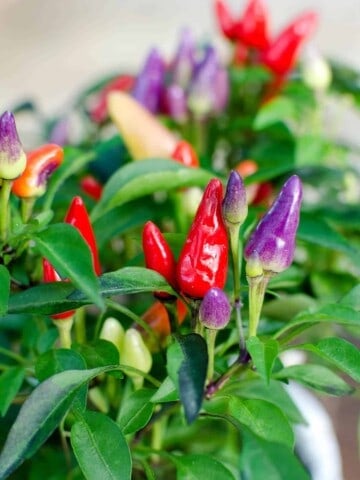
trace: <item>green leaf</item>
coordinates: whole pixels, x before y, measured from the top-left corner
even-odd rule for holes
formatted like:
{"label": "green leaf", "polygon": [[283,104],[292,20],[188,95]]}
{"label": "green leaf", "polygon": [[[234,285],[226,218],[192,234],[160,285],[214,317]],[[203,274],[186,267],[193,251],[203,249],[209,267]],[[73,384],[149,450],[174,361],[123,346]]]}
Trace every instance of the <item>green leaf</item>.
{"label": "green leaf", "polygon": [[241,478],[247,478],[253,480],[290,480],[311,480],[309,475],[292,450],[288,447],[282,444],[268,442],[254,435],[245,428],[242,433],[243,437],[242,447],[240,455]]}
{"label": "green leaf", "polygon": [[296,348],[304,349],[312,352],[330,362],[354,379],[355,381],[360,382],[360,351],[355,345],[341,338],[335,337],[328,338],[324,338],[314,345],[311,344],[299,345]]}
{"label": "green leaf", "polygon": [[340,302],[341,304],[352,308],[355,310],[359,311],[360,309],[360,284],[358,284],[349,292],[342,298]]}
{"label": "green leaf", "polygon": [[336,323],[348,326],[360,326],[360,311],[354,309],[350,307],[340,304],[329,304],[313,312],[303,312],[298,315],[291,321],[286,324],[282,329],[277,332],[276,337],[278,338],[289,330],[292,332],[286,336],[289,338],[296,335],[298,331],[301,331],[307,328],[309,328],[319,323]]}
{"label": "green leaf", "polygon": [[178,374],[179,395],[184,408],[185,418],[189,424],[195,420],[200,410],[202,403],[207,372],[208,358],[207,348],[205,340],[199,334],[191,333],[191,334],[175,337],[180,346],[184,357],[179,369]]}
{"label": "green leaf", "polygon": [[80,354],[70,349],[62,349],[50,350],[39,357],[35,365],[35,374],[40,381],[43,381],[56,374],[68,370],[86,370],[86,365],[85,361]]}
{"label": "green leaf", "polygon": [[0,265],[0,286],[1,284],[0,293],[0,316],[5,314],[7,311],[8,307],[8,303],[10,292],[10,275],[7,269],[4,265]]}
{"label": "green leaf", "polygon": [[311,364],[305,364],[303,365],[296,365],[285,368],[275,374],[275,377],[279,379],[294,380],[318,391],[328,393],[326,394],[337,396],[347,395],[353,392],[353,388],[347,384],[344,380],[329,369],[321,365]]}
{"label": "green leaf", "polygon": [[162,383],[156,393],[152,396],[151,401],[154,403],[164,403],[171,402],[179,400],[179,396],[178,391],[173,382],[169,376],[167,376]]}
{"label": "green leaf", "polygon": [[70,279],[76,287],[86,294],[88,298],[101,308],[103,308],[104,304],[99,291],[98,280],[93,270],[91,254],[88,246],[78,230],[71,225],[64,223],[51,225],[47,229],[37,233],[32,236],[41,255],[47,258],[61,276]]}
{"label": "green leaf", "polygon": [[297,138],[296,143],[295,161],[297,168],[310,165],[311,166],[317,165],[323,163],[329,150],[329,144],[323,137],[312,134],[306,134]]}
{"label": "green leaf", "polygon": [[24,403],[10,431],[0,457],[0,478],[7,478],[26,458],[30,458],[46,440],[58,425],[70,407],[77,392],[80,387],[96,376],[111,370],[110,366],[89,370],[70,370],[59,373],[46,380],[37,387]]}
{"label": "green leaf", "polygon": [[302,240],[327,248],[346,253],[354,253],[354,249],[343,236],[334,229],[320,217],[316,217],[312,214],[302,213],[301,215],[299,227],[297,233],[297,237]]}
{"label": "green leaf", "polygon": [[3,417],[6,413],[13,400],[17,394],[23,382],[25,375],[25,369],[22,367],[11,367],[6,370],[0,375],[0,412]]}
{"label": "green leaf", "polygon": [[102,339],[98,339],[90,344],[75,344],[71,347],[82,356],[81,357],[85,359],[87,369],[110,365],[115,365],[119,364],[119,352],[115,345],[108,341]]}
{"label": "green leaf", "polygon": [[124,434],[129,434],[134,433],[146,426],[152,415],[155,407],[150,398],[154,395],[154,390],[146,389],[141,389],[132,393],[122,404],[119,415],[117,419],[117,423]]}
{"label": "green leaf", "polygon": [[131,480],[132,461],[128,445],[122,432],[117,424],[111,419],[105,415],[100,413],[87,411],[82,416],[72,427],[71,432],[71,443],[77,460],[83,473],[87,480]]}
{"label": "green leaf", "polygon": [[269,339],[265,341],[261,341],[258,337],[251,337],[247,340],[246,345],[251,357],[254,364],[260,376],[268,383],[270,379],[271,374],[274,363],[279,351],[279,345],[277,341],[272,339]]}
{"label": "green leaf", "polygon": [[208,480],[235,480],[235,479],[231,472],[220,462],[212,457],[212,456],[200,454],[193,454],[191,455],[185,455],[179,456],[172,455],[171,458],[177,468],[177,480],[204,480],[205,477]]}
{"label": "green leaf", "polygon": [[236,393],[240,398],[261,399],[273,404],[279,408],[289,420],[292,423],[306,423],[298,408],[289,395],[284,387],[282,382],[275,380],[270,380],[269,384],[265,384],[261,379],[252,379],[250,380],[244,380],[228,383],[222,391],[225,394],[232,394]]}
{"label": "green leaf", "polygon": [[103,191],[102,196],[92,213],[93,220],[97,219],[106,212],[125,203],[140,197],[151,194],[157,191],[168,191],[175,188],[189,186],[205,186],[213,176],[210,172],[200,169],[194,169],[185,167],[179,163],[171,160],[163,159],[145,159],[147,160],[130,163],[121,168],[110,178]]}
{"label": "green leaf", "polygon": [[291,426],[281,410],[271,403],[263,400],[255,399],[241,399],[231,395],[229,402],[229,414],[239,422],[247,427],[258,436],[270,442],[274,442],[282,444],[292,448],[294,445],[294,435]]}
{"label": "green leaf", "polygon": [[[85,305],[92,303],[90,299],[86,297],[82,291],[75,290],[73,285],[68,282],[53,282],[55,283],[43,284],[12,295],[9,300],[9,313],[23,313],[44,314],[48,315],[78,308]],[[106,297],[147,292],[162,291],[174,294],[173,290],[161,275],[152,270],[140,267],[128,267],[102,275],[98,280],[100,285],[99,291],[102,296]]]}
{"label": "green leaf", "polygon": [[260,109],[255,117],[254,121],[253,126],[255,130],[261,130],[275,123],[282,122],[286,122],[292,120],[296,117],[296,110],[293,102],[289,98],[279,96],[274,99],[264,104]]}

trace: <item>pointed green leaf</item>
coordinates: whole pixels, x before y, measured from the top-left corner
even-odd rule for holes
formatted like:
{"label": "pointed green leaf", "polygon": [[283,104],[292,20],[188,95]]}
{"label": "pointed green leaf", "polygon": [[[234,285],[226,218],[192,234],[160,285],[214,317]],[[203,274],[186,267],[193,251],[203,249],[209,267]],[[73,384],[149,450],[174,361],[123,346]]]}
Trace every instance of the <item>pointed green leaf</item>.
{"label": "pointed green leaf", "polygon": [[326,394],[337,396],[347,395],[353,392],[353,388],[347,384],[344,380],[329,369],[321,365],[311,364],[306,364],[302,365],[296,365],[285,368],[275,374],[275,377],[279,379],[289,379],[294,380],[318,391],[328,393]]}
{"label": "pointed green leaf", "polygon": [[200,454],[193,454],[191,455],[185,455],[179,456],[172,455],[171,458],[177,468],[177,480],[204,480],[206,477],[206,480],[235,480],[233,474],[222,463],[211,456]]}
{"label": "pointed green leaf", "polygon": [[122,405],[117,419],[117,423],[124,434],[129,434],[134,433],[146,426],[151,417],[155,407],[151,400],[155,390],[145,389],[141,389],[134,392],[128,397],[125,400]]}
{"label": "pointed green leaf", "polygon": [[61,348],[54,350],[50,350],[41,355],[37,360],[35,367],[35,372],[37,377],[41,382],[56,374],[68,370],[86,370],[86,365],[85,361],[81,356],[81,355],[73,350]]}
{"label": "pointed green leaf", "polygon": [[48,259],[62,277],[70,279],[76,287],[80,289],[85,295],[101,308],[104,306],[103,300],[99,292],[98,280],[93,270],[92,261],[89,247],[77,229],[67,223],[50,225],[47,229],[37,233],[32,236],[37,248],[42,256]]}
{"label": "pointed green leaf", "polygon": [[258,436],[270,442],[274,442],[282,444],[292,448],[294,445],[294,435],[291,426],[281,410],[271,403],[263,400],[255,399],[241,399],[231,395],[229,402],[229,414],[239,422],[247,427]]}
{"label": "pointed green leaf", "polygon": [[86,362],[86,367],[90,369],[109,365],[115,365],[119,364],[119,352],[115,345],[108,341],[102,339],[98,339],[90,344],[79,344],[75,343],[72,347]]}
{"label": "pointed green leaf", "polygon": [[[86,296],[83,292],[76,290],[73,285],[68,282],[53,282],[55,283],[43,284],[12,295],[9,300],[9,313],[39,313],[48,315],[74,309],[92,303],[91,299]],[[162,291],[174,294],[173,290],[168,284],[163,277],[156,272],[142,267],[127,267],[116,271],[105,274],[98,278],[99,284],[99,291],[102,296],[107,297],[118,295],[142,293],[145,292]]]}
{"label": "pointed green leaf", "polygon": [[8,307],[8,303],[10,292],[10,275],[7,269],[4,265],[0,265],[0,286],[1,284],[0,293],[0,316],[5,314],[7,311]]}
{"label": "pointed green leaf", "polygon": [[253,362],[260,376],[269,384],[270,377],[274,363],[279,351],[279,345],[277,341],[272,339],[269,339],[265,341],[260,340],[258,337],[250,337],[246,343],[247,348],[251,356]]}
{"label": "pointed green leaf", "polygon": [[240,464],[242,477],[254,480],[290,480],[311,480],[309,475],[292,450],[285,445],[266,441],[256,436],[245,428],[242,433],[243,441],[240,456]]}
{"label": "pointed green leaf", "polygon": [[125,438],[118,425],[111,419],[103,414],[95,412],[87,411],[82,416],[73,426],[71,430],[71,443],[77,460],[87,480],[131,480],[132,462],[129,448]]}
{"label": "pointed green leaf", "polygon": [[111,370],[110,366],[91,370],[70,370],[59,373],[41,383],[28,398],[23,405],[10,431],[0,457],[0,478],[5,479],[27,458],[31,457],[53,432],[70,407],[79,388],[97,375]]}
{"label": "pointed green leaf", "polygon": [[167,376],[156,392],[151,398],[151,402],[156,403],[163,403],[175,401],[179,400],[178,390],[169,376]]}
{"label": "pointed green leaf", "polygon": [[23,382],[25,375],[25,369],[22,367],[11,367],[6,370],[0,375],[0,412],[3,417],[5,415],[12,401],[17,394]]}
{"label": "pointed green leaf", "polygon": [[92,212],[92,217],[95,221],[106,212],[125,203],[140,197],[151,194],[157,191],[168,191],[175,188],[195,185],[204,186],[213,176],[210,172],[200,169],[187,168],[175,161],[166,159],[145,159],[147,160],[127,164],[121,168],[110,178],[103,191],[101,199]]}
{"label": "pointed green leaf", "polygon": [[296,111],[294,103],[289,99],[285,97],[278,96],[274,99],[264,104],[260,109],[255,117],[254,121],[253,126],[255,130],[260,130],[279,122],[285,122],[289,120],[293,120],[296,115]]}
{"label": "pointed green leaf", "polygon": [[330,338],[324,338],[314,345],[310,344],[300,345],[296,347],[310,351],[330,362],[354,379],[355,381],[360,382],[360,350],[353,344],[341,338],[335,337]]}

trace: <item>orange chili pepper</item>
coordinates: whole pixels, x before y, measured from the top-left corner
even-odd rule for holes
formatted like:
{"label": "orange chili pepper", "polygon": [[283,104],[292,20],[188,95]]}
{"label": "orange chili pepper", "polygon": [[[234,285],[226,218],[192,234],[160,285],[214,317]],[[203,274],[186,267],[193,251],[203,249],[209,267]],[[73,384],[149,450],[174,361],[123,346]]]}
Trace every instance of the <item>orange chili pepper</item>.
{"label": "orange chili pepper", "polygon": [[46,190],[47,180],[54,170],[57,169],[63,160],[63,149],[55,144],[46,144],[28,153],[26,167],[23,173],[13,182],[12,189],[13,193],[19,197],[24,198],[34,198],[42,196]]}
{"label": "orange chili pepper", "polygon": [[[169,316],[166,308],[161,301],[157,301],[149,307],[143,315],[142,318],[154,331],[162,340],[171,333],[170,326]],[[185,304],[180,299],[176,299],[176,304],[178,317],[178,321],[179,325],[184,321],[187,312],[187,308]]]}

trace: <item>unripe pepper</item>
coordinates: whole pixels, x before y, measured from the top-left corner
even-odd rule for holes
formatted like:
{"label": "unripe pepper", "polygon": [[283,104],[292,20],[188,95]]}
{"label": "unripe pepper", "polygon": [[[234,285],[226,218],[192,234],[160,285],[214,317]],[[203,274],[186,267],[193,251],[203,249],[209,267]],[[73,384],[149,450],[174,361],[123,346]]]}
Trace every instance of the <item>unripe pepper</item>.
{"label": "unripe pepper", "polygon": [[65,217],[65,223],[72,225],[79,230],[80,233],[88,245],[91,253],[94,271],[96,275],[100,275],[101,271],[101,267],[99,259],[97,245],[95,235],[84,203],[80,196],[75,196],[72,201]]}
{"label": "unripe pepper", "polygon": [[26,157],[21,144],[17,131],[14,117],[12,113],[6,110],[0,117],[0,179],[12,180],[18,177],[22,174],[26,166]]}
{"label": "unripe pepper", "polygon": [[[157,272],[163,276],[173,288],[176,288],[176,262],[173,254],[170,248],[162,234],[156,225],[153,222],[149,221],[144,225],[142,239],[146,267]],[[173,296],[166,293],[156,292],[155,294],[160,298],[168,298]]]}
{"label": "unripe pepper", "polygon": [[286,27],[275,39],[263,53],[261,59],[262,63],[268,67],[275,75],[282,76],[286,75],[293,67],[298,57],[299,51],[304,42],[313,34],[317,24],[317,16],[315,12],[310,11],[301,15]]}
{"label": "unripe pepper", "polygon": [[46,192],[47,179],[53,172],[53,171],[59,167],[63,160],[63,149],[55,144],[46,144],[28,153],[26,167],[24,171],[14,182],[12,188],[13,193],[19,197],[24,198],[34,198],[42,196]]}
{"label": "unripe pepper", "polygon": [[177,268],[177,281],[181,292],[186,295],[193,298],[202,298],[211,287],[223,288],[226,280],[228,260],[228,242],[226,229],[222,217],[222,183],[217,179],[213,179],[209,183],[204,193],[185,243],[179,257]]}
{"label": "unripe pepper", "polygon": [[[150,371],[152,364],[152,357],[150,352],[144,342],[140,333],[135,328],[130,328],[125,333],[120,352],[120,361],[122,365],[132,367],[146,373]],[[136,389],[142,388],[144,377],[130,370],[126,371],[126,373],[132,380]]]}

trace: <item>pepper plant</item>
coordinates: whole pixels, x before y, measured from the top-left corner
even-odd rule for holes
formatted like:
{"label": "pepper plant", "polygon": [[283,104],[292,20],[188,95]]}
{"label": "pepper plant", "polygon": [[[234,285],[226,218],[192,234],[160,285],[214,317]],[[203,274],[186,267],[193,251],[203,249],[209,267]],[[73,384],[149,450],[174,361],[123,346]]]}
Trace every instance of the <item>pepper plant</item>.
{"label": "pepper plant", "polygon": [[[294,381],[321,395],[358,395],[360,375],[359,330],[360,323],[359,194],[358,147],[329,134],[326,127],[325,101],[347,95],[359,106],[359,73],[316,56],[300,61],[301,50],[318,23],[315,12],[305,12],[274,36],[271,31],[268,12],[262,0],[250,0],[238,18],[222,0],[214,1],[214,13],[229,49],[229,63],[223,63],[213,44],[199,45],[189,30],[182,32],[179,48],[168,63],[157,49],[152,49],[139,72],[121,72],[114,78],[105,78],[81,93],[67,115],[42,122],[43,145],[23,146],[16,126],[24,108],[37,109],[31,102],[4,112],[0,118],[0,393],[0,478],[33,478],[41,473],[49,478],[94,479],[248,479],[311,480],[312,470],[298,447],[297,427],[305,423],[304,412],[290,394]],[[80,122],[82,135],[74,139],[72,121]],[[302,361],[286,362],[296,352],[302,352]]]}

